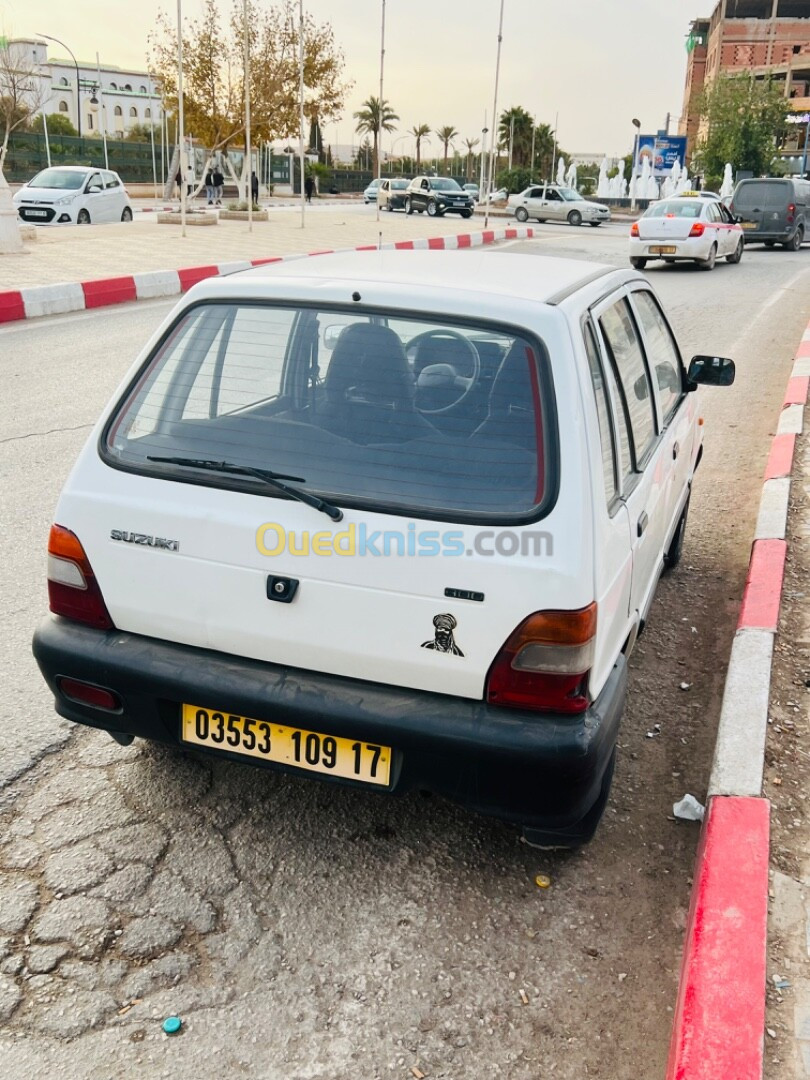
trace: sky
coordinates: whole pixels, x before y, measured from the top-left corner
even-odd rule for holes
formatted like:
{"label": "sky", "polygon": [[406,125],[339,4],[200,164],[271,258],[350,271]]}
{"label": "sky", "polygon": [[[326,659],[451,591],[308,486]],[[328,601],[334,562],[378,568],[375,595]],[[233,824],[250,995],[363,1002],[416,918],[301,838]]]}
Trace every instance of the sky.
{"label": "sky", "polygon": [[[568,152],[617,155],[629,152],[634,134],[631,119],[640,118],[643,132],[656,133],[671,112],[673,134],[682,108],[687,55],[685,41],[691,19],[710,15],[714,0],[505,0],[497,112],[518,105],[553,127],[556,115],[560,145]],[[500,0],[386,0],[384,95],[400,118],[396,131],[383,137],[385,152],[413,153],[413,141],[403,134],[416,124],[427,123],[434,130],[448,124],[459,130],[459,148],[467,138],[479,138],[492,119]],[[161,0],[0,0],[0,35],[31,38],[38,31],[63,39],[81,61],[94,61],[98,51],[102,64],[146,68],[147,36],[160,9],[176,14],[177,3]],[[352,114],[369,95],[379,95],[382,0],[304,0],[304,8],[319,22],[330,21],[346,61],[346,76],[353,81],[341,123],[325,127],[325,143],[359,143]],[[184,20],[199,13],[201,0],[181,0]],[[68,56],[59,46],[49,44],[50,57]]]}

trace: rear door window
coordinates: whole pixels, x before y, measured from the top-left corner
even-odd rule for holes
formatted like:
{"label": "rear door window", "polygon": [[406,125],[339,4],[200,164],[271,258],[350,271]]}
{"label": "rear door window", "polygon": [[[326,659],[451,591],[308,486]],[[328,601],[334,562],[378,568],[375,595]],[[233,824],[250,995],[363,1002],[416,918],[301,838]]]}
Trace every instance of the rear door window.
{"label": "rear door window", "polygon": [[776,181],[760,181],[750,184],[741,184],[733,199],[735,209],[739,211],[758,210],[776,210],[785,206],[788,201],[788,188],[785,183]]}
{"label": "rear door window", "polygon": [[621,299],[603,312],[599,320],[602,333],[613,360],[626,405],[633,445],[636,467],[642,467],[651,450],[656,437],[656,429],[653,392],[640,340],[627,300]]}
{"label": "rear door window", "polygon": [[602,363],[592,328],[589,323],[585,328],[585,344],[595,401],[599,427],[602,468],[606,501],[609,506],[617,495],[616,456],[610,414],[610,408]]}
{"label": "rear door window", "polygon": [[656,299],[649,291],[640,290],[632,292],[632,299],[643,333],[649,366],[652,373],[664,426],[668,423],[683,395],[682,365],[679,352],[671,331]]}
{"label": "rear door window", "polygon": [[[553,500],[558,455],[553,394],[544,346],[537,338],[487,323],[449,324],[438,318],[409,319],[400,313],[363,315],[351,308],[320,309],[264,304],[211,302],[189,308],[150,359],[139,379],[119,405],[105,435],[102,452],[112,464],[196,483],[256,490],[256,483],[243,477],[223,476],[151,461],[153,457],[202,458],[299,477],[298,485],[332,500],[370,506],[377,510],[459,520],[515,522],[539,517]],[[501,357],[492,379],[489,354]]]}

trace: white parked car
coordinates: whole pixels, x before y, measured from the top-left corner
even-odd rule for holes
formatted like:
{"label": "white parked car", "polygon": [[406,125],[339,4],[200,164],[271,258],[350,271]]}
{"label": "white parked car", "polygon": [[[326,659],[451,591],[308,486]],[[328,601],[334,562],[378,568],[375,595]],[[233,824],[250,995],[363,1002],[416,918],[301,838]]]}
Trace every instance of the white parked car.
{"label": "white parked car", "polygon": [[517,220],[524,222],[532,218],[542,223],[548,220],[557,221],[567,221],[570,225],[579,226],[585,223],[595,227],[610,220],[610,211],[607,205],[587,200],[575,189],[558,185],[540,184],[531,185],[519,194],[510,196],[506,205],[513,209]]}
{"label": "white parked car", "polygon": [[326,255],[209,279],[189,290],[154,334],[98,422],[62,491],[49,541],[50,616],[36,630],[34,652],[63,717],[107,731],[122,744],[142,737],[285,771],[387,792],[427,789],[520,826],[530,843],[573,846],[590,839],[608,798],[626,689],[628,655],[649,614],[660,573],[680,559],[692,480],[702,452],[696,385],[732,383],[735,365],[718,357],[695,357],[687,370],[660,304],[644,276],[605,265],[508,253],[377,251]]}
{"label": "white parked car", "polygon": [[43,170],[14,194],[13,201],[23,222],[35,224],[92,224],[117,221],[131,222],[133,214],[129,197],[118,174],[113,171],[79,166],[56,166]]}
{"label": "white parked car", "polygon": [[376,203],[378,191],[382,180],[376,177],[367,187],[364,192],[364,203],[368,204],[372,202]]}
{"label": "white parked car", "polygon": [[633,223],[630,230],[630,262],[633,267],[642,270],[650,259],[661,259],[667,263],[682,260],[694,261],[704,270],[713,270],[718,258],[725,257],[728,263],[736,264],[740,262],[744,251],[745,242],[743,229],[724,205],[715,199],[677,197],[652,203],[638,221]]}

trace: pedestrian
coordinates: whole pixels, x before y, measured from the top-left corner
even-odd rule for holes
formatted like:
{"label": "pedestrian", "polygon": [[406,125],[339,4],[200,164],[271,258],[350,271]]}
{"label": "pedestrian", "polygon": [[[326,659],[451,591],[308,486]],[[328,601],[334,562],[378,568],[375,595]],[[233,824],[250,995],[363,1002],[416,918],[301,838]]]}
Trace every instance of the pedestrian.
{"label": "pedestrian", "polygon": [[252,200],[254,204],[258,204],[259,194],[259,178],[254,170],[251,175],[251,188]]}
{"label": "pedestrian", "polygon": [[175,177],[175,181],[178,191],[178,199],[181,199],[182,193],[182,173],[179,169]]}
{"label": "pedestrian", "polygon": [[212,169],[209,168],[205,176],[205,184],[207,201],[207,205],[213,205],[215,192],[215,188]]}
{"label": "pedestrian", "polygon": [[215,204],[221,207],[224,185],[224,176],[221,170],[221,166],[217,165],[213,170],[212,177],[215,190]]}
{"label": "pedestrian", "polygon": [[310,175],[308,175],[305,180],[305,193],[307,202],[311,203],[313,194],[315,190],[315,179]]}

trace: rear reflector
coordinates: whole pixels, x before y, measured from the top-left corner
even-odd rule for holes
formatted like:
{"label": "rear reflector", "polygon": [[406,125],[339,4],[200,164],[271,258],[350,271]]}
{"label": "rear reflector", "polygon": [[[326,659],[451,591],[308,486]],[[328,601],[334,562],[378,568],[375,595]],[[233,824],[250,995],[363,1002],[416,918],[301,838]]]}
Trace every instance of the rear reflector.
{"label": "rear reflector", "polygon": [[486,700],[492,704],[542,711],[577,713],[586,710],[589,704],[588,678],[594,655],[597,607],[595,603],[575,612],[555,611],[535,613],[522,622],[505,643],[492,665],[487,679]]}
{"label": "rear reflector", "polygon": [[95,576],[79,539],[73,532],[59,525],[52,525],[48,545],[48,585],[50,610],[60,616],[105,630],[114,628]]}
{"label": "rear reflector", "polygon": [[59,678],[58,683],[61,693],[67,698],[76,702],[111,711],[120,711],[122,705],[121,700],[113,691],[77,680],[66,678]]}

